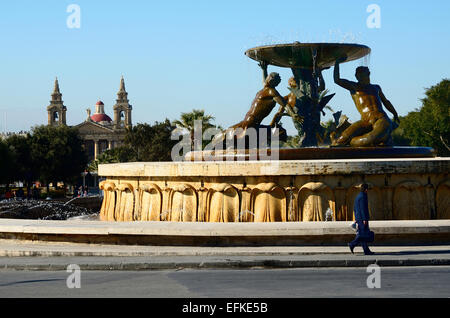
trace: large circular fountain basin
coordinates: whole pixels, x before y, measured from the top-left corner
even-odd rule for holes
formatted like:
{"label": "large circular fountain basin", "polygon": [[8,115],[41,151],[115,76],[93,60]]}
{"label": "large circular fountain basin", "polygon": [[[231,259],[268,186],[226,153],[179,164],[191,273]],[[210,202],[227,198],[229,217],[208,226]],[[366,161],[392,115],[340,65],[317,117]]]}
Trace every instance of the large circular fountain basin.
{"label": "large circular fountain basin", "polygon": [[296,42],[289,44],[285,44],[262,46],[250,49],[245,52],[247,56],[257,61],[264,61],[272,65],[291,68],[313,68],[314,62],[314,53],[318,52],[315,58],[317,67],[322,68],[333,66],[338,58],[347,57],[347,61],[355,60],[363,57],[367,55],[371,52],[370,48],[364,45],[356,44],[330,43],[303,43]]}

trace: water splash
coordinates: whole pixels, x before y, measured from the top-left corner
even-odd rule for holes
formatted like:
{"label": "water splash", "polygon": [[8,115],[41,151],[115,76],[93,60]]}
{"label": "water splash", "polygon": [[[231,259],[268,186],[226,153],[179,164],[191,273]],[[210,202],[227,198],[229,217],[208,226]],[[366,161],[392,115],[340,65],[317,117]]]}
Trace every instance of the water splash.
{"label": "water splash", "polygon": [[239,212],[239,220],[242,221],[242,217],[247,214],[249,214],[253,216],[254,218],[255,214],[254,213],[248,210],[244,210],[244,211]]}
{"label": "water splash", "polygon": [[0,202],[0,218],[25,219],[52,220],[87,219],[91,219],[93,220],[98,219],[99,211],[94,211],[83,207],[56,201],[28,200],[4,200]]}
{"label": "water splash", "polygon": [[325,221],[332,221],[333,219],[333,210],[332,212],[331,208],[328,208],[326,211],[325,217]]}
{"label": "water splash", "polygon": [[288,221],[292,221],[295,220],[295,216],[294,197],[293,192],[291,189],[289,192],[289,204]]}
{"label": "water splash", "polygon": [[339,43],[362,43],[363,39],[362,33],[360,32],[356,33],[356,34],[350,31],[351,32],[344,32],[339,29],[330,29],[328,33],[328,42]]}
{"label": "water splash", "polygon": [[159,214],[160,220],[164,220],[163,217],[164,217],[170,213],[170,211],[168,210],[163,210],[165,211],[161,211],[163,212]]}
{"label": "water splash", "polygon": [[370,62],[371,54],[370,52],[369,54],[365,56],[361,59],[360,60],[360,66],[364,66],[368,67],[370,66]]}

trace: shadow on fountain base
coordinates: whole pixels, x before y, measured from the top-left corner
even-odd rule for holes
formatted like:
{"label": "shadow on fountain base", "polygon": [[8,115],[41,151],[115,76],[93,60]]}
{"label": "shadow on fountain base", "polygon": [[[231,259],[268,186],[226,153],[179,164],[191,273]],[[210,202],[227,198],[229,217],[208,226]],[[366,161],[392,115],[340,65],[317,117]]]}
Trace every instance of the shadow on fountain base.
{"label": "shadow on fountain base", "polygon": [[342,159],[383,159],[416,158],[435,158],[436,154],[433,148],[427,147],[329,147],[282,148],[277,150],[275,155],[271,149],[242,149],[226,150],[204,151],[193,151],[186,154],[185,161],[210,161],[261,160],[319,160]]}

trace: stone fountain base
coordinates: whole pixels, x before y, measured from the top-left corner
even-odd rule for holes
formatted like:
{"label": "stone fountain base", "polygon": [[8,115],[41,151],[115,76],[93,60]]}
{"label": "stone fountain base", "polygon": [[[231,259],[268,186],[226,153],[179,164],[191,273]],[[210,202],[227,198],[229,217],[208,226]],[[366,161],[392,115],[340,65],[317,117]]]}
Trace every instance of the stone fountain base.
{"label": "stone fountain base", "polygon": [[[171,246],[175,249],[153,249],[153,255],[196,255],[202,255],[199,249],[192,247],[219,246],[225,247],[262,246],[272,247],[267,251],[277,254],[283,251],[278,248],[274,250],[274,246],[317,246],[324,245],[345,246],[345,253],[349,253],[345,243],[354,239],[355,233],[350,227],[350,222],[308,222],[232,223],[180,222],[116,222],[71,220],[67,221],[19,220],[0,219],[0,256],[109,256],[149,256],[143,253],[142,245],[163,247]],[[412,221],[372,221],[370,225],[376,236],[375,245],[389,245],[450,244],[450,220],[416,220]],[[51,251],[56,242],[71,243],[64,246],[54,255]],[[133,248],[114,248],[110,245],[133,245]],[[44,246],[44,250],[39,253],[35,247],[36,243]],[[5,243],[14,247],[10,252],[5,251]],[[223,249],[215,252],[219,255],[227,254]],[[87,246],[74,246],[75,243],[90,244]],[[97,250],[96,254],[92,255],[87,250]],[[289,254],[297,254],[292,249]]]}
{"label": "stone fountain base", "polygon": [[105,192],[100,215],[101,220],[114,221],[240,222],[290,222],[325,221],[328,209],[332,211],[331,219],[337,221],[348,221],[353,219],[353,202],[362,182],[369,183],[369,207],[372,220],[413,220],[450,219],[450,180],[448,176],[450,165],[450,158],[387,158],[381,159],[349,159],[209,162],[165,162],[108,164],[99,166],[99,175],[107,178],[99,187]]}

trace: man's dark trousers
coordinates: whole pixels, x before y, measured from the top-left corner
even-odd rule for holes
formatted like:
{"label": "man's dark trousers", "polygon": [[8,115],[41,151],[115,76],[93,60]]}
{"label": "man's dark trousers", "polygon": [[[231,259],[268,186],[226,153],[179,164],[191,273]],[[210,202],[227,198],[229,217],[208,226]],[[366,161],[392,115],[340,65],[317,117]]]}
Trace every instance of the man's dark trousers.
{"label": "man's dark trousers", "polygon": [[370,230],[369,229],[368,225],[364,225],[362,221],[356,221],[358,225],[358,231],[355,239],[351,242],[350,241],[350,246],[353,248],[359,244],[361,244],[362,247],[365,254],[369,253],[370,251],[367,244],[366,239],[362,237],[367,237]]}

